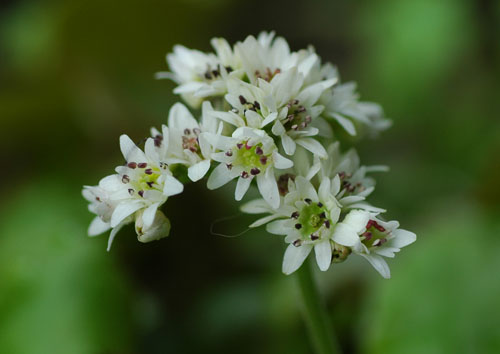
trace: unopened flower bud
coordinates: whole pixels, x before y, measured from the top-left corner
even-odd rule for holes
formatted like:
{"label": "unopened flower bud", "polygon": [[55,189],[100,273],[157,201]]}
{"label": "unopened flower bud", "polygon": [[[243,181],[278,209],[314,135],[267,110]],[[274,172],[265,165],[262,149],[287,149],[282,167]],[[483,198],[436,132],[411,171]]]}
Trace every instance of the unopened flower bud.
{"label": "unopened flower bud", "polygon": [[154,218],[153,223],[148,227],[144,227],[143,216],[143,211],[139,211],[136,217],[135,228],[137,235],[139,241],[145,243],[160,239],[168,236],[170,231],[171,225],[169,219],[161,211],[157,211]]}

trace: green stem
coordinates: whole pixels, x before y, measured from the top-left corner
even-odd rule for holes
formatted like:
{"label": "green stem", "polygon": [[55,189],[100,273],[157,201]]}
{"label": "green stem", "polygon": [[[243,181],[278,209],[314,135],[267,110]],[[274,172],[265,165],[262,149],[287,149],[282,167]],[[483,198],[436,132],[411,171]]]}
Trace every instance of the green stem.
{"label": "green stem", "polygon": [[333,354],[340,353],[333,328],[331,324],[325,307],[319,295],[317,287],[313,278],[312,269],[310,262],[306,261],[295,274],[302,298],[303,308],[303,313],[310,337],[316,354]]}

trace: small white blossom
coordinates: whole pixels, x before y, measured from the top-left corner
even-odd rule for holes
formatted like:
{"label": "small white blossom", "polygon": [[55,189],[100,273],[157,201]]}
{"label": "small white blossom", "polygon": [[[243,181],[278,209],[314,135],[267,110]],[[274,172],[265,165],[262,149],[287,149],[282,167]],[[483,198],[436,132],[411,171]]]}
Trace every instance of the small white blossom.
{"label": "small white blossom", "polygon": [[238,176],[238,180],[235,192],[235,200],[241,200],[247,191],[253,179],[256,179],[258,188],[263,197],[273,208],[277,208],[280,202],[279,193],[274,171],[276,169],[286,169],[292,166],[293,162],[279,154],[278,150],[274,143],[273,139],[267,135],[264,131],[246,127],[242,127],[235,130],[231,137],[222,136],[214,134],[206,134],[208,141],[221,152],[212,154],[212,159],[221,163],[212,172],[208,180],[207,185],[209,189],[215,189],[224,185]]}
{"label": "small white blossom", "polygon": [[416,239],[416,235],[410,231],[399,229],[399,223],[396,221],[385,222],[377,218],[376,214],[358,210],[355,210],[350,212],[338,226],[335,231],[337,237],[353,239],[357,237],[358,241],[352,248],[352,251],[368,260],[373,267],[385,278],[390,278],[390,270],[386,262],[381,256],[393,258],[395,253],[399,252],[401,248],[413,243]]}
{"label": "small white blossom", "polygon": [[141,210],[137,212],[135,224],[135,228],[137,235],[138,241],[145,243],[160,239],[168,236],[170,231],[171,226],[169,220],[164,214],[164,213],[158,210],[155,215],[153,221],[150,225],[145,224],[143,217],[145,211]]}

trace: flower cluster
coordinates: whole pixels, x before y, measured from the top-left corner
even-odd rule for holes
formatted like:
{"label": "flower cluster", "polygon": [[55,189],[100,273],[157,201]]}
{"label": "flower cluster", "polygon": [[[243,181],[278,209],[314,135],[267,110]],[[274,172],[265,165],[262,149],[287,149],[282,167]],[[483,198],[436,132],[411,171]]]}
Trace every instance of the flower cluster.
{"label": "flower cluster", "polygon": [[356,138],[376,135],[391,125],[378,104],[360,101],[354,83],[342,83],[335,67],[329,63],[323,63],[312,47],[292,52],[286,41],[272,33],[261,33],[257,38],[250,36],[232,46],[222,38],[212,39],[213,53],[205,53],[178,45],[166,58],[171,71],[158,73],[157,78],[168,78],[179,84],[174,90],[192,110],[201,109],[199,120],[195,119],[188,108],[179,102],[169,112],[168,123],[159,130],[153,128],[142,150],[125,135],[120,138],[120,145],[127,164],[116,168],[116,173],[101,180],[97,186],[84,187],[83,195],[90,202],[89,210],[97,215],[89,227],[89,235],[98,235],[112,228],[108,246],[123,225],[134,222],[139,241],[146,242],[159,239],[169,234],[170,222],[159,208],[168,198],[183,191],[181,180],[199,181],[208,175],[207,188],[216,189],[236,178],[235,199],[241,201],[252,184],[258,188],[262,198],[242,204],[241,210],[246,213],[266,214],[249,227],[257,227],[265,224],[268,232],[284,236],[287,244],[283,264],[283,272],[288,275],[298,269],[313,249],[318,266],[322,271],[354,254],[364,257],[385,277],[390,277],[388,266],[382,257],[391,257],[403,247],[416,240],[415,234],[398,228],[397,221],[384,222],[380,215],[385,211],[368,203],[366,199],[373,191],[376,184],[370,173],[387,170],[384,166],[362,166],[355,150],[341,152],[338,132],[343,131]]}

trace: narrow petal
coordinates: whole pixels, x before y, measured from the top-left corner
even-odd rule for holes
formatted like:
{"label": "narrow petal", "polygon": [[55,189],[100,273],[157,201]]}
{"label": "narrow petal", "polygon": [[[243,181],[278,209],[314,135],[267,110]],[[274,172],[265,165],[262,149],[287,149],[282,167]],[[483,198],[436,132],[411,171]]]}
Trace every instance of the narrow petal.
{"label": "narrow petal", "polygon": [[284,274],[288,275],[296,271],[303,263],[312,249],[312,245],[304,245],[296,247],[290,244],[285,252],[283,261],[282,270]]}
{"label": "narrow petal", "polygon": [[126,218],[144,206],[143,202],[139,200],[135,201],[129,201],[123,202],[116,207],[111,217],[110,225],[113,229]]}
{"label": "narrow petal", "polygon": [[127,135],[121,135],[120,138],[120,148],[122,153],[124,157],[127,162],[133,161],[134,162],[146,162],[147,160],[144,154]]}
{"label": "narrow petal", "polygon": [[388,245],[393,246],[391,247],[401,248],[406,246],[416,241],[416,236],[417,235],[412,232],[402,229],[398,229],[394,231],[393,232],[395,238],[391,239],[388,243]]}
{"label": "narrow petal", "polygon": [[287,227],[287,222],[288,224],[290,219],[283,219],[279,220],[276,220],[269,223],[266,227],[266,231],[273,234],[280,235],[287,235],[289,232],[289,227]]}
{"label": "narrow petal", "polygon": [[225,164],[219,164],[212,172],[208,179],[207,184],[207,188],[211,190],[216,189],[224,185],[234,178],[233,177]]}
{"label": "narrow petal", "polygon": [[322,158],[326,158],[327,154],[325,149],[321,144],[320,142],[312,138],[303,138],[299,139],[296,139],[295,142],[299,145],[300,145],[314,154],[319,156]]}
{"label": "narrow petal", "polygon": [[325,241],[316,244],[314,247],[316,259],[317,264],[321,271],[327,271],[331,263],[332,257],[332,251],[329,239]]}
{"label": "narrow petal", "polygon": [[274,166],[278,169],[284,169],[291,168],[293,165],[293,161],[290,160],[284,157],[280,154],[276,152],[274,153],[273,154],[273,158]]}
{"label": "narrow petal", "polygon": [[167,175],[165,179],[163,193],[166,197],[171,196],[179,194],[183,192],[183,188],[184,188],[183,184],[180,182],[175,178],[173,176]]}
{"label": "narrow petal", "polygon": [[107,250],[109,253],[112,244],[116,235],[126,223],[124,222],[122,223],[121,223],[112,229],[108,241]]}
{"label": "narrow petal", "polygon": [[189,177],[191,181],[195,182],[201,179],[205,176],[208,171],[210,167],[210,160],[204,160],[188,168],[188,177]]}
{"label": "narrow petal", "polygon": [[95,236],[99,235],[107,231],[111,228],[110,224],[103,221],[102,220],[99,216],[96,216],[92,221],[88,229],[88,235],[92,237]]}
{"label": "narrow petal", "polygon": [[277,218],[282,217],[278,214],[272,214],[265,217],[259,219],[249,225],[250,228],[254,228],[265,224]]}
{"label": "narrow petal", "polygon": [[263,199],[256,199],[246,203],[240,207],[240,210],[245,213],[252,214],[268,213],[271,209],[267,202]]}
{"label": "narrow petal", "polygon": [[257,177],[257,184],[259,191],[264,199],[267,201],[272,208],[277,209],[280,204],[279,192],[277,184],[275,179],[273,169],[268,167],[264,174],[259,174]]}
{"label": "narrow petal", "polygon": [[235,200],[240,201],[246,193],[251,183],[252,179],[250,178],[244,178],[240,177],[239,179],[238,177],[237,185],[235,191]]}
{"label": "narrow petal", "polygon": [[390,279],[390,270],[386,262],[381,256],[372,254],[367,255],[365,254],[361,254],[364,258],[368,260],[373,267],[386,279]]}
{"label": "narrow petal", "polygon": [[146,229],[150,227],[152,224],[154,220],[156,213],[157,210],[159,206],[159,203],[155,203],[153,204],[147,208],[146,208],[142,214],[142,218],[143,224]]}

